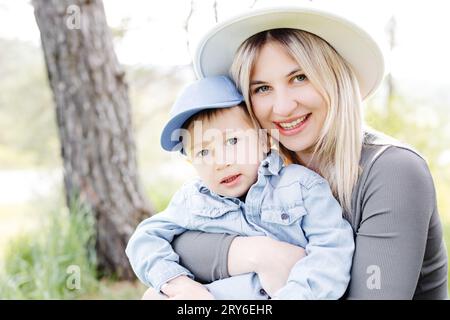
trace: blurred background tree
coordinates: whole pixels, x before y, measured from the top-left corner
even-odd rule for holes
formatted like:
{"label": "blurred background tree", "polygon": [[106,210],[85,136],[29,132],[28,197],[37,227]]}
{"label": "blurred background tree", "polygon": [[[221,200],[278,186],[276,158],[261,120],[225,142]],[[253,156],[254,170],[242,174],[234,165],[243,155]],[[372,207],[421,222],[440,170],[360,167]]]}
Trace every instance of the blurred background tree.
{"label": "blurred background tree", "polygon": [[85,1],[81,0],[33,0],[36,20],[40,30],[48,77],[56,106],[56,116],[60,140],[64,171],[64,182],[67,206],[73,201],[87,205],[93,212],[96,222],[96,245],[99,268],[108,275],[116,275],[121,279],[133,279],[134,275],[124,252],[129,238],[140,221],[151,215],[152,211],[143,194],[139,180],[128,90],[124,72],[115,55],[111,33],[107,24],[102,0]]}

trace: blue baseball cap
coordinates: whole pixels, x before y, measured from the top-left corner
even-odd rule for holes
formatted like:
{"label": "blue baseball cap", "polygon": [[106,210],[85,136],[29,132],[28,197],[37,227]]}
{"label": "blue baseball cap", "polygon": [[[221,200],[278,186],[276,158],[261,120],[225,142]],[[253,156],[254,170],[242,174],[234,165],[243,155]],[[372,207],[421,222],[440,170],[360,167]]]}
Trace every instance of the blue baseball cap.
{"label": "blue baseball cap", "polygon": [[185,87],[174,103],[170,112],[170,119],[163,129],[161,136],[161,144],[162,148],[168,151],[182,151],[180,147],[180,140],[181,136],[178,129],[181,129],[186,121],[197,113],[207,109],[213,109],[233,107],[244,101],[242,94],[237,89],[234,83],[229,77],[221,75],[203,78],[192,83]]}

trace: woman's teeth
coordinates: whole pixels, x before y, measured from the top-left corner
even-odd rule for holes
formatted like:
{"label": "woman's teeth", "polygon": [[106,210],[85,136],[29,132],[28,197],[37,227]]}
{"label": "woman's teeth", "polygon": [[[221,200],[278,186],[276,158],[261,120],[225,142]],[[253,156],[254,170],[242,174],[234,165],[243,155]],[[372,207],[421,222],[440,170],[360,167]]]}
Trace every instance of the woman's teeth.
{"label": "woman's teeth", "polygon": [[280,122],[279,124],[282,128],[287,129],[291,129],[297,126],[297,125],[305,120],[309,114],[290,122]]}

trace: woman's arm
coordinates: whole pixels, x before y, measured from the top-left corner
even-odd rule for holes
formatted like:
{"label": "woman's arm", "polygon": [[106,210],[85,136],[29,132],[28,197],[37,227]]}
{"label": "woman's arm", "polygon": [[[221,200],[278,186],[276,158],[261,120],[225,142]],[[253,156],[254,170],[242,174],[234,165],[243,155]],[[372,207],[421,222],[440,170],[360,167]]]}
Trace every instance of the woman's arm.
{"label": "woman's arm", "polygon": [[192,272],[196,280],[202,283],[209,283],[221,279],[229,277],[228,266],[228,252],[231,244],[236,235],[231,235],[220,233],[207,233],[200,231],[187,231],[176,237],[172,243],[172,247],[179,257],[179,263],[184,267]]}
{"label": "woman's arm", "polygon": [[186,231],[175,239],[172,243],[173,248],[180,258],[180,264],[191,271],[199,282],[206,283],[236,275],[252,272],[257,272],[263,285],[269,292],[275,292],[286,284],[290,272],[295,263],[306,255],[304,249],[284,242],[274,240],[264,236],[244,237],[232,235],[208,233],[197,231]]}
{"label": "woman's arm", "polygon": [[[369,176],[363,187],[361,221],[356,231],[356,248],[354,256],[351,278],[347,299],[412,299],[415,293],[424,259],[427,243],[430,220],[434,212],[437,213],[435,192],[432,179],[425,161],[413,152],[401,148],[393,147],[386,150],[375,162],[370,170]],[[442,245],[442,232],[434,241],[437,246]]]}

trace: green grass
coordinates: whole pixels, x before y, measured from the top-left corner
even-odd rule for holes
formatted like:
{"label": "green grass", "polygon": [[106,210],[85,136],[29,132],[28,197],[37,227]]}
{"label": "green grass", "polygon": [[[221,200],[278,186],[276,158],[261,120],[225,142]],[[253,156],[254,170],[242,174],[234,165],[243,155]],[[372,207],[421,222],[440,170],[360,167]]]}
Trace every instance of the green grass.
{"label": "green grass", "polygon": [[125,281],[115,281],[107,279],[103,279],[99,282],[98,289],[92,292],[85,294],[81,295],[76,299],[89,300],[139,300],[147,288],[141,283],[137,279],[135,282]]}
{"label": "green grass", "polygon": [[[53,196],[37,198],[29,202],[17,204],[6,204],[0,205],[0,299],[140,299],[146,289],[144,285],[139,282],[117,281],[111,278],[98,279],[96,271],[96,260],[94,246],[94,223],[90,211],[74,203],[70,211],[77,213],[69,215],[69,211],[65,206],[60,192],[56,192]],[[163,208],[170,197],[160,197],[159,208]],[[73,285],[76,278],[79,270],[79,288]],[[163,193],[166,189],[157,189]]]}
{"label": "green grass", "polygon": [[[0,205],[0,261],[4,258],[1,256],[4,252],[8,242],[12,238],[21,233],[26,233],[36,228],[36,222],[39,221],[39,216],[33,208],[32,203],[22,203],[20,204],[8,204]],[[26,214],[28,213],[34,213],[32,214]]]}
{"label": "green grass", "polygon": [[96,278],[96,262],[94,246],[94,221],[90,211],[73,203],[72,211],[77,213],[69,215],[69,211],[64,209],[51,211],[50,215],[41,223],[39,227],[30,232],[20,234],[14,238],[7,244],[5,253],[3,258],[4,264],[0,270],[0,298],[5,299],[74,299],[84,294],[95,291],[99,288]]}

